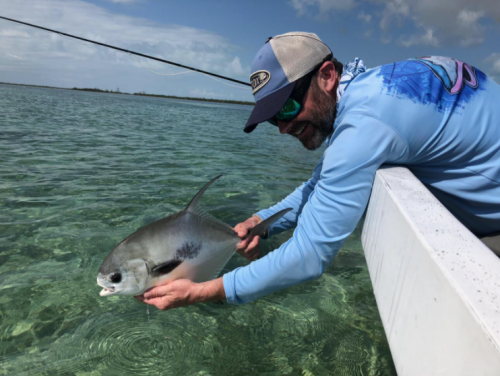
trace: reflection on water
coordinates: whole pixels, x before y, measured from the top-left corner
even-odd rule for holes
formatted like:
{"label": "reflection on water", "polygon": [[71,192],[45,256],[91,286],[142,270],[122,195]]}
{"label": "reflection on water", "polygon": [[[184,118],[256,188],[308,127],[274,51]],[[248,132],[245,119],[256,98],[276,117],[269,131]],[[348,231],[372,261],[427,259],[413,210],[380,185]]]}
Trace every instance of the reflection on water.
{"label": "reflection on water", "polygon": [[[97,271],[103,259],[121,239],[141,226],[182,209],[209,179],[221,173],[225,175],[205,193],[202,205],[215,216],[232,225],[281,199],[309,176],[321,152],[307,152],[296,140],[278,135],[274,127],[263,125],[249,136],[240,131],[251,108],[244,106],[213,104],[201,106],[188,102],[160,99],[30,88],[21,89],[0,84],[0,104],[5,116],[0,122],[0,375],[233,375],[237,373],[244,375],[396,375],[377,310],[361,246],[359,229],[352,235],[322,278],[272,295],[244,306],[204,304],[163,312],[151,307],[149,317],[144,305],[129,297],[100,297],[96,279]],[[288,232],[264,242],[264,252],[269,252],[292,235]],[[223,271],[247,264],[244,259],[235,255]]]}

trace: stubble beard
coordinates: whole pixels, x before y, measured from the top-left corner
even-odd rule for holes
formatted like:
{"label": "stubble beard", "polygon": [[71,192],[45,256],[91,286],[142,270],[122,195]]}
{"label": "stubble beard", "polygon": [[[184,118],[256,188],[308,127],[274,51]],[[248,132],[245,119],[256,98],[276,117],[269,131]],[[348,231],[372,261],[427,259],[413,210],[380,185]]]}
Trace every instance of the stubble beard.
{"label": "stubble beard", "polygon": [[333,132],[333,126],[337,115],[336,98],[328,95],[320,89],[316,81],[317,80],[312,80],[310,90],[311,100],[315,105],[310,111],[312,117],[315,121],[306,121],[302,122],[303,125],[312,127],[313,134],[306,138],[299,139],[305,148],[309,150],[317,150]]}

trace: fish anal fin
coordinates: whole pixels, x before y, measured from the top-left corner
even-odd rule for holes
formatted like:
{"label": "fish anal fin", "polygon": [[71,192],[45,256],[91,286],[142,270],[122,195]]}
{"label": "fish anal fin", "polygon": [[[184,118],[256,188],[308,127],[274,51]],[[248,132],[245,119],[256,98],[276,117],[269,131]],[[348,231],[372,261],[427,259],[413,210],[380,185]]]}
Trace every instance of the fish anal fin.
{"label": "fish anal fin", "polygon": [[151,271],[152,272],[158,275],[163,275],[167,274],[171,272],[180,265],[183,261],[184,260],[180,260],[174,259],[157,265],[152,268]]}

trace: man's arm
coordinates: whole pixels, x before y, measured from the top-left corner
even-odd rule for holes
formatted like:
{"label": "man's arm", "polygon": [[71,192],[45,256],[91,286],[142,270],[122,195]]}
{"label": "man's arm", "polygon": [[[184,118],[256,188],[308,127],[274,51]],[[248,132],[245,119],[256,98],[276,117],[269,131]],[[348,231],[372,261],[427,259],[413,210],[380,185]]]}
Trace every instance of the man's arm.
{"label": "man's arm", "polygon": [[231,303],[244,303],[261,297],[275,291],[309,280],[318,278],[336,254],[344,241],[354,229],[365,209],[369,198],[375,173],[382,163],[404,162],[407,152],[406,142],[387,124],[363,114],[346,115],[340,122],[332,138],[331,145],[325,153],[320,178],[303,209],[296,229],[292,238],[276,250],[264,257],[224,275],[223,280],[227,300]]}

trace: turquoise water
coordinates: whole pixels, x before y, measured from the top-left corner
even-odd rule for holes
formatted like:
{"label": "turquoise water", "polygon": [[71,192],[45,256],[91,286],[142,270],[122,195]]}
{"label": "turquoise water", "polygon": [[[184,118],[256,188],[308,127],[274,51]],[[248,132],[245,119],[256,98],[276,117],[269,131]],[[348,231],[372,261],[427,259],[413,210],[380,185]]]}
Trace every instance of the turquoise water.
{"label": "turquoise water", "polygon": [[[281,199],[309,176],[321,153],[307,151],[294,139],[280,135],[274,127],[264,124],[249,136],[241,130],[251,108],[243,106],[0,85],[0,292],[0,375],[396,375],[376,305],[360,242],[359,227],[349,238],[335,260],[320,279],[280,292],[244,306],[201,304],[162,312],[153,307],[146,314],[146,306],[130,297],[100,297],[96,277],[101,262],[120,240],[143,225],[181,210],[205,183],[218,174],[225,175],[205,193],[203,205],[211,214],[232,225]],[[288,232],[262,243],[265,252],[271,251],[292,235]],[[248,262],[236,254],[223,271],[229,271]]]}

